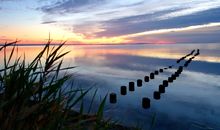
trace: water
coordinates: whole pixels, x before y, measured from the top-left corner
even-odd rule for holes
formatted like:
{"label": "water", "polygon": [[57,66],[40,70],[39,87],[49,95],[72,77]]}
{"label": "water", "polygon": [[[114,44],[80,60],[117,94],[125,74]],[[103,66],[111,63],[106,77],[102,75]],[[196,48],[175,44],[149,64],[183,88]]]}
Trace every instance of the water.
{"label": "water", "polygon": [[[85,99],[85,104],[88,108],[88,103],[91,99],[92,94],[98,87],[98,93],[93,106],[93,110],[97,109],[97,104],[101,101],[100,97],[104,97],[107,93],[116,92],[118,100],[116,104],[110,104],[108,98],[107,100],[105,110],[105,117],[117,121],[122,124],[130,126],[139,126],[144,129],[148,129],[153,116],[156,115],[155,130],[199,130],[203,127],[212,128],[216,130],[220,129],[220,74],[220,44],[171,44],[169,45],[115,45],[109,46],[105,45],[89,46],[66,46],[64,51],[67,50],[71,50],[70,54],[67,55],[64,61],[65,66],[77,66],[77,68],[68,72],[74,74],[73,79],[78,87],[88,88],[93,87],[92,91],[90,93]],[[153,92],[158,89],[159,84],[174,72],[179,65],[183,65],[185,63],[176,64],[176,60],[197,48],[200,49],[200,55],[195,58],[191,63],[175,81],[166,88],[166,93],[162,95],[160,100],[153,100]],[[134,92],[130,92],[125,96],[120,96],[120,86],[125,85],[127,86],[129,81],[136,81],[138,79],[143,79],[145,75],[148,75],[156,70],[169,66],[170,64],[175,66],[156,76],[155,79],[147,83],[144,82],[142,87],[138,88],[136,87]],[[23,55],[25,51],[25,58],[30,61],[42,47],[35,47],[19,47],[19,55]],[[143,96],[151,99],[151,109],[143,109],[141,104]],[[2,62],[2,52],[0,59]]]}

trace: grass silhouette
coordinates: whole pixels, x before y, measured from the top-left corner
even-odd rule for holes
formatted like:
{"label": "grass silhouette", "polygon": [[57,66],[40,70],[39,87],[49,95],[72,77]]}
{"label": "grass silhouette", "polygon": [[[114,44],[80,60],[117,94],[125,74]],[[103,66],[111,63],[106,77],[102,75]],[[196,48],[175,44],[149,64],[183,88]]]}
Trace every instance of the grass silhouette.
{"label": "grass silhouette", "polygon": [[[41,51],[29,64],[24,58],[19,57],[15,57],[16,50],[18,50],[16,45],[17,41],[11,43],[7,43],[0,48],[0,51],[4,51],[3,66],[0,70],[0,129],[9,130],[15,130],[32,129],[36,130],[45,129],[89,129],[107,129],[113,126],[112,123],[103,121],[103,113],[106,97],[103,99],[98,107],[97,113],[93,115],[83,114],[83,106],[82,99],[91,89],[85,90],[78,89],[73,86],[69,86],[67,91],[63,86],[65,82],[73,75],[67,74],[59,74],[63,71],[75,68],[73,67],[62,68],[63,57],[70,52],[62,52],[61,49],[64,46],[65,42],[64,42],[57,46],[52,46],[50,39]],[[74,111],[73,108],[78,103],[82,104],[79,112]],[[13,48],[8,56],[6,50],[9,46]],[[95,97],[96,92],[94,94]],[[91,103],[93,103],[93,99]]]}

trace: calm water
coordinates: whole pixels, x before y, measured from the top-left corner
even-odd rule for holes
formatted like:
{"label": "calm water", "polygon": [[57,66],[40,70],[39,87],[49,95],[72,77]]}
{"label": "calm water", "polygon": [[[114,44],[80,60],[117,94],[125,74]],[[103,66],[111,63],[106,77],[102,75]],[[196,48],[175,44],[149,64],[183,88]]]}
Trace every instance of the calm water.
{"label": "calm water", "polygon": [[[79,66],[70,72],[74,74],[74,82],[76,86],[86,88],[93,87],[92,91],[85,99],[85,105],[88,106],[88,104],[91,100],[92,93],[98,88],[98,93],[92,110],[97,110],[97,105],[104,96],[108,93],[114,92],[117,93],[118,99],[117,104],[110,104],[108,98],[105,110],[105,117],[119,122],[129,126],[139,126],[145,129],[148,129],[153,115],[156,114],[156,119],[155,130],[201,130],[195,123],[208,128],[212,128],[216,130],[220,130],[220,48],[220,44],[181,44],[173,45],[124,45],[106,46],[102,45],[96,46],[66,46],[65,50],[71,50],[70,54],[65,57],[65,66]],[[153,92],[158,89],[159,84],[174,72],[178,66],[184,64],[184,61],[177,65],[175,60],[198,48],[200,49],[200,55],[196,57],[177,79],[166,89],[166,93],[162,95],[160,100],[153,100]],[[135,81],[138,79],[143,79],[145,75],[148,75],[156,70],[169,66],[170,64],[175,66],[171,69],[167,70],[163,73],[160,73],[155,79],[143,84],[143,86],[139,88],[135,88],[135,92],[130,92],[125,96],[120,96],[120,86],[127,85],[129,81]],[[42,47],[20,47],[19,51],[21,56],[25,51],[27,60],[31,60]],[[151,100],[151,109],[143,109],[141,102],[143,97],[149,97]],[[1,57],[0,58],[2,62],[2,53],[0,53]]]}

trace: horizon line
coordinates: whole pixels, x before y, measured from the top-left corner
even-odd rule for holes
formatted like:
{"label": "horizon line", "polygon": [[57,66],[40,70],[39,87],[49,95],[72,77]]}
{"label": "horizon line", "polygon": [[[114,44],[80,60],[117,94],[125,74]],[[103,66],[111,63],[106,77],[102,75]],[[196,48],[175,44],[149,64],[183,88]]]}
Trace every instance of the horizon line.
{"label": "horizon line", "polygon": [[[207,44],[205,43],[201,43],[193,42],[189,43],[185,42],[187,43],[120,43],[116,44],[112,43],[102,44],[85,44],[81,43],[73,44],[75,43],[69,44],[63,44],[65,45],[72,46],[77,45],[88,46],[103,45],[144,45],[149,44],[160,45],[164,45],[169,44],[167,45],[174,44]],[[31,44],[26,44],[27,43],[23,44],[14,44],[17,46],[42,46],[46,45],[46,43],[40,44],[35,43]],[[60,43],[53,43],[49,45],[53,45],[56,46],[62,44]],[[0,44],[0,46],[4,46],[6,44]],[[212,44],[216,43],[220,43],[218,42],[212,42]],[[9,45],[12,46],[14,45]]]}
{"label": "horizon line", "polygon": [[[90,45],[88,46],[93,45],[135,45],[150,44],[159,44],[157,43],[121,43],[117,44],[111,43],[107,44],[109,43],[105,44],[84,44],[78,43],[76,44],[64,44],[67,45],[87,45],[85,46]],[[28,44],[24,43],[26,44],[16,44],[16,46],[42,46],[46,45],[46,43],[40,44],[32,43],[34,44]],[[53,44],[49,44],[52,45],[59,45],[62,43],[51,43]],[[6,44],[0,44],[0,46],[4,46]],[[168,44],[173,44],[171,43],[165,43]]]}

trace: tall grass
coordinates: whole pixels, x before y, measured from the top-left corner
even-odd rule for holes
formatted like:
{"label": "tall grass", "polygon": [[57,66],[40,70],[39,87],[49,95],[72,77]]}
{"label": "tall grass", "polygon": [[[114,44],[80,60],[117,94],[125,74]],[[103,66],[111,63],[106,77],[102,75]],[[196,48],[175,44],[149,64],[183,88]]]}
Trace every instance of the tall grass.
{"label": "tall grass", "polygon": [[[104,98],[99,107],[97,114],[94,116],[83,115],[83,102],[79,112],[73,111],[73,107],[77,104],[82,102],[84,97],[90,90],[80,90],[72,86],[67,90],[63,88],[64,84],[72,75],[65,73],[61,75],[61,71],[64,71],[75,68],[71,67],[63,68],[62,65],[63,61],[63,57],[70,52],[62,52],[61,49],[64,46],[65,42],[57,46],[51,46],[51,39],[48,42],[35,58],[31,61],[27,63],[24,57],[15,57],[15,54],[18,49],[16,49],[16,42],[5,44],[4,46],[0,47],[0,51],[4,51],[3,66],[0,70],[0,130],[17,130],[32,129],[37,130],[44,129],[85,129],[84,125],[89,122],[91,129],[99,129],[102,123],[103,111],[106,98]],[[11,53],[7,56],[6,50],[8,46],[12,47]]]}

